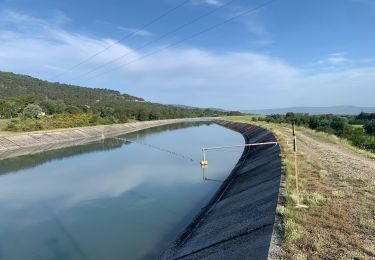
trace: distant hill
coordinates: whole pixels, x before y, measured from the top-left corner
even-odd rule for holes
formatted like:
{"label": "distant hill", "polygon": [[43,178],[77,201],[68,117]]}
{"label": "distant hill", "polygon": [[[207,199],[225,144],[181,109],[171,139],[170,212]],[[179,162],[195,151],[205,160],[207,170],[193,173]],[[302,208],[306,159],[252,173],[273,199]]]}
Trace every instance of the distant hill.
{"label": "distant hill", "polygon": [[[45,81],[25,75],[23,75],[0,71],[0,118],[12,118],[11,114],[19,114],[27,104],[22,103],[23,107],[17,107],[17,111],[14,111],[14,100],[11,98],[26,98],[26,102],[30,97],[33,101],[31,103],[41,104],[48,114],[53,114],[52,109],[47,109],[46,107],[61,101],[66,108],[62,109],[66,112],[75,111],[74,113],[89,113],[99,115],[106,117],[114,116],[118,122],[125,122],[128,118],[142,121],[149,120],[190,117],[198,117],[224,115],[227,113],[210,109],[206,109],[174,105],[166,105],[157,103],[147,102],[143,98],[121,93],[119,91],[102,88],[91,88]],[[42,105],[46,103],[47,101],[48,105]]]}
{"label": "distant hill", "polygon": [[375,112],[375,107],[368,107],[346,106],[333,106],[331,107],[295,107],[283,108],[271,109],[249,110],[242,110],[241,112],[245,113],[265,115],[276,114],[285,114],[288,112],[301,113],[305,113],[313,115],[325,114],[350,115],[357,115],[363,112]]}
{"label": "distant hill", "polygon": [[[226,110],[221,108],[207,107],[209,108],[203,108],[201,109],[206,109],[214,111],[223,112],[230,112],[230,110]],[[193,109],[197,109],[197,107],[190,106],[177,104],[172,104],[170,105],[182,108]]]}
{"label": "distant hill", "polygon": [[28,76],[6,72],[0,72],[0,99],[10,97],[25,95],[32,95],[38,100],[52,99],[55,100],[63,100],[70,103],[86,105],[92,104],[100,101],[104,102],[108,101],[111,102],[116,101],[133,100],[144,101],[143,99],[126,94],[122,94],[118,91],[107,89],[91,88],[57,83],[53,83]]}

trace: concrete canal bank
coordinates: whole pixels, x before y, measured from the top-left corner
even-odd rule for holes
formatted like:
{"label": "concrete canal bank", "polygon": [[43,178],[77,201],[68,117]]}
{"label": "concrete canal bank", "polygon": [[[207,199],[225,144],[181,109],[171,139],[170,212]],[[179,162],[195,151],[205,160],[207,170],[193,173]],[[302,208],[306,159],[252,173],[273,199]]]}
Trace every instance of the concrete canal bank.
{"label": "concrete canal bank", "polygon": [[[268,145],[267,146],[247,147],[232,172],[207,205],[201,211],[192,222],[170,247],[161,255],[161,259],[267,259],[271,241],[279,190],[281,174],[281,160],[279,156],[280,150],[278,146]],[[222,121],[215,121],[216,123],[240,133],[244,136],[246,143],[276,141],[275,137],[265,129],[247,124]]]}
{"label": "concrete canal bank", "polygon": [[208,121],[212,119],[208,118],[195,118],[193,119],[176,119],[152,121],[111,125],[91,127],[87,127],[70,129],[25,133],[5,134],[0,134],[0,159],[3,159],[13,157],[41,152],[49,150],[62,148],[74,145],[84,144],[99,140],[104,137],[112,137],[118,135],[169,124],[189,122]]}

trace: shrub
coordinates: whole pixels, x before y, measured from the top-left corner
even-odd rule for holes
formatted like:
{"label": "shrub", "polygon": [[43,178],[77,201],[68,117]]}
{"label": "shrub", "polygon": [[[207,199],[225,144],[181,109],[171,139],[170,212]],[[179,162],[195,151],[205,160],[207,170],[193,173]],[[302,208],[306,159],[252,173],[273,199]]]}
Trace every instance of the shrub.
{"label": "shrub", "polygon": [[316,192],[311,194],[310,194],[307,199],[308,203],[311,205],[321,205],[325,204],[329,202],[329,199],[325,197],[323,197],[325,196]]}
{"label": "shrub", "polygon": [[285,228],[285,243],[289,245],[294,243],[299,240],[303,237],[303,232],[300,227],[296,224],[294,220],[290,219],[287,219],[285,222],[284,226]]}
{"label": "shrub", "polygon": [[363,127],[367,134],[371,135],[375,135],[375,120],[371,120],[371,121],[366,122]]}
{"label": "shrub", "polygon": [[27,118],[38,118],[43,111],[41,107],[38,105],[34,104],[30,104],[26,106],[23,111],[23,115]]}

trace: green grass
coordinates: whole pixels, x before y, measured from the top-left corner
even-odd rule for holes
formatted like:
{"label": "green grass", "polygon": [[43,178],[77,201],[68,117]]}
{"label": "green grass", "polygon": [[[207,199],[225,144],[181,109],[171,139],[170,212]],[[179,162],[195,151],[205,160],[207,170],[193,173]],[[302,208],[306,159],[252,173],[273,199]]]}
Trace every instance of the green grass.
{"label": "green grass", "polygon": [[285,233],[285,244],[290,245],[294,244],[295,243],[299,240],[303,238],[304,232],[303,234],[303,230],[293,219],[289,218],[287,219],[286,219],[284,223]]}
{"label": "green grass", "polygon": [[375,222],[371,217],[371,216],[364,214],[359,214],[359,216],[358,218],[360,226],[366,229],[368,229],[373,230],[375,227]]}
{"label": "green grass", "polygon": [[318,205],[324,205],[330,202],[329,198],[328,198],[321,194],[317,192],[315,192],[313,193],[308,195],[306,199],[309,205],[313,206]]}
{"label": "green grass", "polygon": [[10,120],[11,119],[0,119],[0,131],[5,131],[5,128]]}
{"label": "green grass", "polygon": [[323,169],[322,168],[319,172],[319,176],[322,180],[323,179],[328,175],[328,171]]}
{"label": "green grass", "polygon": [[344,198],[345,196],[345,192],[338,190],[334,190],[336,191],[332,191],[332,196],[335,198]]}

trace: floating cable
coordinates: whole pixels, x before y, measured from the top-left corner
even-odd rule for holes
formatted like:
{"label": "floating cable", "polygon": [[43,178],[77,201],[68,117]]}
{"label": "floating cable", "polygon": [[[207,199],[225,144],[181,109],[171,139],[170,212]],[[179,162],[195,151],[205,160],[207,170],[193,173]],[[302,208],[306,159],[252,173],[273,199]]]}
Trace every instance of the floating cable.
{"label": "floating cable", "polygon": [[114,137],[114,139],[117,139],[126,142],[134,143],[143,145],[153,149],[168,153],[175,156],[188,160],[192,162],[194,162],[196,161],[192,158],[183,154],[172,151],[158,146],[153,145],[143,142],[133,140],[129,139]]}

